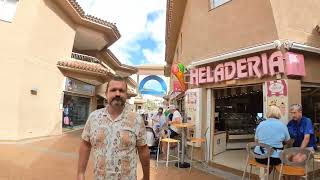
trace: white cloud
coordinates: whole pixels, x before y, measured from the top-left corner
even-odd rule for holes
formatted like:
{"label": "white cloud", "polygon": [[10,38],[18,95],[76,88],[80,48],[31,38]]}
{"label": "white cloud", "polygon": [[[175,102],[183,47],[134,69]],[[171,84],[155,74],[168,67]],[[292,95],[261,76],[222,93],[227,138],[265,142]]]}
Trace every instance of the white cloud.
{"label": "white cloud", "polygon": [[144,55],[146,62],[144,63],[157,64],[165,64],[165,62],[163,60],[165,51],[163,47],[161,46],[153,50],[147,49],[143,49],[142,51]]}
{"label": "white cloud", "polygon": [[146,26],[147,27],[147,31],[150,35],[152,40],[153,39],[156,43],[157,45],[155,49],[151,50],[149,49],[143,49],[143,53],[145,57],[146,63],[161,64],[165,64],[164,60],[165,50],[165,27],[165,11],[161,11],[158,15],[160,16],[154,21],[148,22]]}
{"label": "white cloud", "polygon": [[[131,52],[138,51],[142,51],[145,57],[144,63],[157,63],[162,62],[164,65],[164,53],[165,19],[166,0],[78,0],[81,5],[83,5],[87,13],[101,18],[111,22],[116,23],[122,37],[114,44],[110,48],[112,51],[121,62],[126,64],[135,65],[136,60],[132,59]],[[158,44],[155,49],[141,49],[141,46],[137,43],[137,39],[146,38],[149,37]],[[156,20],[152,22],[148,22],[147,19],[148,14],[152,13],[156,12],[160,13]]]}

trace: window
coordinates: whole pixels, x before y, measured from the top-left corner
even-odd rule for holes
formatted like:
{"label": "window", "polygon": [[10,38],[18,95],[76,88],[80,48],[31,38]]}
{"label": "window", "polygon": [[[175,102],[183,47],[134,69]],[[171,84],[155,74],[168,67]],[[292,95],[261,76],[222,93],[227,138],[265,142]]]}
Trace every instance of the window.
{"label": "window", "polygon": [[14,17],[16,12],[17,0],[0,0],[0,20],[11,22],[12,22],[12,21]]}
{"label": "window", "polygon": [[232,0],[210,0],[211,4],[211,9],[216,8]]}

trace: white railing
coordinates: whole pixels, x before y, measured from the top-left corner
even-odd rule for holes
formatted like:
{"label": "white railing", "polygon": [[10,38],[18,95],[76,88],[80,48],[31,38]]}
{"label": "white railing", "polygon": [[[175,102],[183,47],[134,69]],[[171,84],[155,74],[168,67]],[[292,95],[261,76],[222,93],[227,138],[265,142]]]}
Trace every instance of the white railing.
{"label": "white railing", "polygon": [[87,55],[76,53],[72,52],[71,57],[72,58],[79,60],[90,62],[95,63],[101,63],[101,61],[95,57],[94,57]]}

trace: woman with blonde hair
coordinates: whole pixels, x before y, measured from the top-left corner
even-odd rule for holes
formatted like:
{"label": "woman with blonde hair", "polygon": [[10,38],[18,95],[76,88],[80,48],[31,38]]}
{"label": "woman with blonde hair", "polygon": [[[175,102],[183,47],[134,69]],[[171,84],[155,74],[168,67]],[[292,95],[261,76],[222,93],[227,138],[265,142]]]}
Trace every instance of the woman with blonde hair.
{"label": "woman with blonde hair", "polygon": [[[259,124],[256,130],[255,139],[257,142],[266,144],[271,146],[274,150],[273,154],[271,156],[270,161],[270,165],[273,166],[277,165],[281,163],[280,157],[280,153],[283,148],[283,143],[287,143],[290,139],[290,136],[286,125],[280,120],[281,118],[281,111],[279,107],[273,105],[268,108],[267,115],[267,119]],[[261,155],[265,153],[263,148],[257,147],[256,147],[254,152]],[[256,159],[256,161],[263,164],[267,164],[268,160],[267,158],[265,159]]]}

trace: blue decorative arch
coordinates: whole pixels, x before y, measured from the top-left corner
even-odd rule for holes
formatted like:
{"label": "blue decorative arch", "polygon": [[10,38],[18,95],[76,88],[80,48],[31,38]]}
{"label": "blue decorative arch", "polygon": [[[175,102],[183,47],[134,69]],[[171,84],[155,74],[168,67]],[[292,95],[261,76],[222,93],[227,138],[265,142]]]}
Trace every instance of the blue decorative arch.
{"label": "blue decorative arch", "polygon": [[[162,96],[166,95],[167,91],[167,86],[163,79],[158,76],[154,75],[150,75],[150,76],[145,77],[141,82],[139,86],[139,92],[142,94],[159,95]],[[152,89],[145,89],[144,87],[145,83],[149,81],[150,80],[155,80],[159,82],[162,88],[162,89],[163,90],[159,91]]]}

